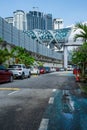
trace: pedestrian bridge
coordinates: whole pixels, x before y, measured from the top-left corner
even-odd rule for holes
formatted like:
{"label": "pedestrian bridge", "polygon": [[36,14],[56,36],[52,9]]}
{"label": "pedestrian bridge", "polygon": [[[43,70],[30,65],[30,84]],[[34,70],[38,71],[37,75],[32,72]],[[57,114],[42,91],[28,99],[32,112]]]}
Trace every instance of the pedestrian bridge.
{"label": "pedestrian bridge", "polygon": [[58,47],[56,48],[61,49],[63,45],[67,42],[68,42],[68,38],[70,34],[71,30],[71,28],[62,28],[64,29],[52,30],[43,30],[37,29],[25,31],[23,32],[25,33],[30,37],[35,40],[42,44],[46,44],[45,45],[50,47],[51,48]]}
{"label": "pedestrian bridge", "polygon": [[49,44],[50,48],[56,47],[59,49],[60,49],[64,46],[78,46],[82,45],[82,40],[73,41],[75,40],[73,40],[74,36],[74,33],[73,28],[69,27],[67,28],[60,29],[54,30],[42,30],[38,29],[30,30],[24,31],[26,30],[22,31],[28,35],[28,36],[34,40],[38,41],[40,44],[45,44],[47,47]]}
{"label": "pedestrian bridge", "polygon": [[64,59],[61,60],[64,60],[64,67],[67,68],[68,61],[67,56],[67,47],[70,46],[81,46],[83,42],[81,41],[83,40],[79,39],[76,41],[74,41],[75,32],[73,28],[69,27],[70,28],[66,28],[55,30],[39,30],[39,29],[24,31],[24,33],[25,33],[34,40],[38,41],[40,44],[44,44],[50,48],[55,50],[56,47],[58,50],[61,50],[62,47],[64,51]]}

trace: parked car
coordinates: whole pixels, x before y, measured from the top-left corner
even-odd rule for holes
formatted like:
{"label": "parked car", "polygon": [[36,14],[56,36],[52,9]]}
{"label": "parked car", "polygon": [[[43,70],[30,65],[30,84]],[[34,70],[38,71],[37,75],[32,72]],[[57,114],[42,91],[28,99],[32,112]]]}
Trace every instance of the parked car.
{"label": "parked car", "polygon": [[46,72],[45,67],[41,66],[39,66],[40,74],[45,74]]}
{"label": "parked car", "polygon": [[55,72],[57,70],[53,67],[51,67],[50,70],[51,72]]}
{"label": "parked car", "polygon": [[56,67],[56,71],[59,71],[59,69],[60,68]]}
{"label": "parked car", "polygon": [[69,71],[73,71],[73,69],[72,65],[68,65],[67,69],[65,70]]}
{"label": "parked car", "polygon": [[33,74],[39,75],[40,73],[40,71],[38,67],[31,66],[31,68],[30,66],[31,75],[35,75]]}
{"label": "parked car", "polygon": [[60,71],[65,71],[64,67],[60,67],[59,70]]}
{"label": "parked car", "polygon": [[13,80],[13,73],[6,68],[2,65],[0,65],[0,83],[5,82],[12,82]]}
{"label": "parked car", "polygon": [[46,72],[46,73],[50,73],[51,71],[50,67],[46,66],[44,67]]}
{"label": "parked car", "polygon": [[12,71],[15,78],[19,78],[24,79],[25,77],[29,77],[30,79],[31,74],[30,69],[29,69],[23,64],[15,64],[13,65],[9,65],[9,68],[8,69]]}
{"label": "parked car", "polygon": [[73,74],[77,74],[78,72],[81,73],[81,71],[79,67],[75,67],[74,69],[73,67]]}

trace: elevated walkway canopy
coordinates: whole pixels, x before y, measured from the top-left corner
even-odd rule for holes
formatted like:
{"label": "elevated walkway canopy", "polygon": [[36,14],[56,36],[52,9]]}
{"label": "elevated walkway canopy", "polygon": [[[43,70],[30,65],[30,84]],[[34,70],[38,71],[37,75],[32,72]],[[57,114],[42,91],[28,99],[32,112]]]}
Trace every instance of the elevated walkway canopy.
{"label": "elevated walkway canopy", "polygon": [[55,30],[43,30],[37,29],[24,31],[22,31],[28,35],[28,36],[37,41],[41,44],[44,44],[48,46],[49,44],[50,48],[52,44],[53,48],[55,46],[59,49],[61,49],[64,44],[64,43],[68,42],[68,38],[71,32],[71,28],[69,27],[70,28],[66,28]]}

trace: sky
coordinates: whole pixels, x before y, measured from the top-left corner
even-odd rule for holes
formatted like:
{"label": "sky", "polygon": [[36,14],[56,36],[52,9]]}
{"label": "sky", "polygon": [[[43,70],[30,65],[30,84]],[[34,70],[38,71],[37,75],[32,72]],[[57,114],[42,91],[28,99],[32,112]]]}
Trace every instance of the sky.
{"label": "sky", "polygon": [[45,13],[43,14],[47,14],[51,13],[53,18],[62,18],[64,22],[64,27],[69,26],[73,24],[76,24],[78,22],[82,22],[87,21],[87,0],[0,0],[0,17],[4,18],[7,17],[13,16],[13,12],[17,10],[22,10],[26,12],[32,11],[34,10],[33,6],[34,7],[39,11]]}

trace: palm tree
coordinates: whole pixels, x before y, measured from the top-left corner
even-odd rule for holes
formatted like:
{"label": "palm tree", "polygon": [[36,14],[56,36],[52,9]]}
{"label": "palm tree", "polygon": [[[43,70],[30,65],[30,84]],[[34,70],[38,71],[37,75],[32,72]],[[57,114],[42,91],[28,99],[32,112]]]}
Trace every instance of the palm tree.
{"label": "palm tree", "polygon": [[87,25],[86,24],[78,23],[75,25],[75,31],[79,29],[80,29],[80,34],[76,34],[74,38],[75,41],[77,38],[82,38],[85,43],[87,40]]}
{"label": "palm tree", "polygon": [[[75,55],[76,57],[73,59],[78,63],[76,64],[80,63],[82,70],[81,68],[82,72],[82,75],[85,76],[85,70],[87,67],[87,25],[86,24],[78,23],[75,25],[75,31],[79,29],[80,33],[79,34],[75,34],[74,39],[75,40],[78,38],[82,38],[83,42],[83,44],[80,48],[79,46],[79,50],[76,52],[75,52],[73,56]],[[75,60],[75,58],[76,58],[76,59]]]}

